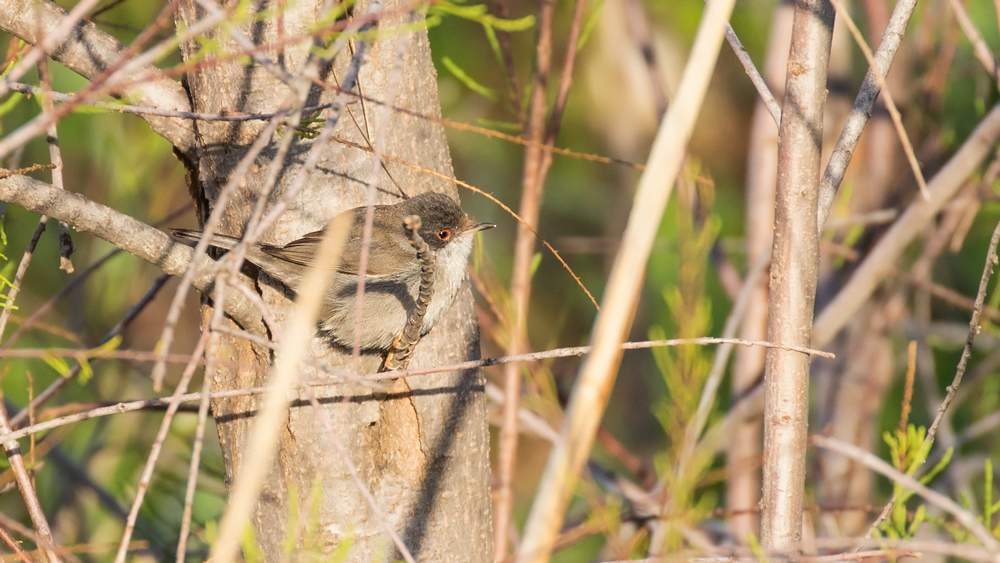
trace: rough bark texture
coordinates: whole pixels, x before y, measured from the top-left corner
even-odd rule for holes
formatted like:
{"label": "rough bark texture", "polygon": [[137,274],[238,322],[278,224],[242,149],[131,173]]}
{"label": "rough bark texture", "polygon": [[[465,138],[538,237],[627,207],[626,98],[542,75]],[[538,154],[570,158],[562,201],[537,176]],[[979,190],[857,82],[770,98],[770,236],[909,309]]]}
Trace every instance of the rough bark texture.
{"label": "rough bark texture", "polygon": [[[395,382],[387,394],[348,385],[319,394],[355,464],[393,526],[419,561],[492,561],[488,440],[483,377],[479,371],[433,375]],[[319,513],[318,540],[326,554],[350,540],[350,561],[386,561],[394,559],[394,548],[329,443],[329,438],[304,398],[290,411],[277,459],[253,517],[257,540],[269,560],[278,561],[287,535],[302,533],[289,528],[289,496],[298,495],[299,516]],[[425,31],[405,33],[397,28],[423,17],[406,12],[403,2],[386,1],[379,34],[361,68],[359,87],[364,96],[385,101],[390,81],[399,77],[393,105],[427,115],[440,116],[435,74]],[[300,196],[265,238],[282,243],[320,227],[336,212],[363,204],[367,183],[373,171],[371,154],[334,142],[326,149]],[[194,111],[270,112],[289,93],[288,88],[259,66],[234,63],[197,70],[186,78]],[[194,197],[202,199],[203,210],[210,209],[220,189],[261,128],[261,122],[229,123],[198,123],[201,156],[192,171]],[[417,346],[410,368],[447,364],[479,356],[479,338],[470,290],[462,290],[452,310]],[[448,176],[454,175],[442,125],[398,112],[389,112],[384,152]],[[239,473],[258,398],[223,400],[213,404],[229,482]],[[399,201],[398,183],[410,196],[427,190],[455,194],[453,184],[392,161],[378,172],[378,203]],[[216,390],[265,384],[270,357],[240,340],[225,338],[223,354],[254,367],[238,370],[220,369],[213,380]],[[340,118],[334,136],[365,146],[372,143],[386,115],[383,105],[359,102],[355,97]],[[239,234],[249,216],[274,152],[265,150],[227,210],[219,231]],[[319,2],[283,3],[283,37],[305,34],[319,20]],[[296,138],[272,199],[294,180],[313,141]],[[308,54],[306,41],[264,51],[274,61],[280,60],[294,75]],[[278,45],[277,18],[239,26],[257,44]],[[335,366],[350,366],[350,353],[333,349],[321,337],[312,342],[313,357]],[[288,315],[288,303],[283,293],[261,282],[261,293],[281,321]],[[342,81],[351,53],[344,50],[324,79],[332,84]],[[189,25],[202,13],[196,2],[184,3],[179,19]],[[233,53],[241,50],[224,32],[211,38]],[[364,355],[360,372],[376,372],[380,358]],[[256,12],[277,8],[262,1],[253,5]],[[190,57],[199,46],[191,43],[182,49]],[[302,367],[305,377],[321,377],[310,368]],[[325,92],[321,101],[331,101],[335,93]],[[354,14],[364,13],[364,5],[354,7]]]}

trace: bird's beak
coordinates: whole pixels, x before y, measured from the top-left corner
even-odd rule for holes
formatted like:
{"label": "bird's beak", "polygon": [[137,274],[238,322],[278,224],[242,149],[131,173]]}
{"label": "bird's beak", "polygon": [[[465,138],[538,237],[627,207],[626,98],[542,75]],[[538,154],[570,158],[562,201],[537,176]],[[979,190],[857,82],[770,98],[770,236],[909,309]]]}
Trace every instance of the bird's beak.
{"label": "bird's beak", "polygon": [[474,233],[480,231],[491,229],[496,227],[496,224],[486,223],[473,223],[470,219],[466,218],[466,226],[464,231],[470,233]]}

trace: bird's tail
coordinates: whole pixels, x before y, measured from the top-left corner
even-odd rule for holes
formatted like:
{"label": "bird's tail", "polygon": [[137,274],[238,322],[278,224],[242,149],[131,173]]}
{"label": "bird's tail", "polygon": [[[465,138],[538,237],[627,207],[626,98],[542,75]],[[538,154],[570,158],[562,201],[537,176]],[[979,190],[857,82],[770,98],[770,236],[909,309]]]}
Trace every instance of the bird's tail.
{"label": "bird's tail", "polygon": [[[172,229],[171,233],[173,238],[179,241],[196,243],[202,238],[203,234],[201,231],[186,229]],[[210,242],[210,246],[226,249],[231,249],[236,246],[240,239],[239,238],[218,234],[214,234]]]}

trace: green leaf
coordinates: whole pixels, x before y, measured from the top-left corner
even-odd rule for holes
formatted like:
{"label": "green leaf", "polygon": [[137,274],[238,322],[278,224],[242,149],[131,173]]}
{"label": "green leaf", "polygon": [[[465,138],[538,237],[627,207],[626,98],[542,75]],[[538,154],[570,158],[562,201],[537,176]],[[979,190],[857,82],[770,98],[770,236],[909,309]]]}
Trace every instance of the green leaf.
{"label": "green leaf", "polygon": [[60,376],[65,377],[69,375],[71,368],[64,358],[46,355],[42,357],[43,361],[55,370]]}
{"label": "green leaf", "polygon": [[921,484],[927,484],[945,468],[950,461],[954,452],[954,448],[948,448],[942,458],[927,474],[920,478]]}
{"label": "green leaf", "polygon": [[11,96],[0,105],[0,116],[6,115],[8,113],[20,102],[25,99],[25,95],[19,92],[13,92]]}
{"label": "green leaf", "polygon": [[242,550],[246,563],[259,563],[265,561],[263,553],[257,545],[253,528],[250,524],[246,524],[242,540]]}
{"label": "green leaf", "polygon": [[765,562],[769,561],[764,550],[755,535],[751,533],[747,539],[750,548],[752,553],[756,559],[760,562]]}
{"label": "green leaf", "polygon": [[499,65],[502,67],[504,66],[503,55],[493,26],[484,23],[483,26],[488,42]]}
{"label": "green leaf", "polygon": [[92,368],[86,356],[81,354],[77,359],[80,366],[81,367],[78,379],[80,385],[86,385],[92,377],[94,373]]}
{"label": "green leaf", "polygon": [[447,70],[468,88],[473,91],[495,102],[499,99],[498,93],[494,90],[480,84],[471,77],[447,56],[441,59]]}
{"label": "green leaf", "polygon": [[582,50],[589,38],[598,21],[601,10],[605,4],[605,0],[599,0],[593,11],[588,18],[585,24],[576,46],[577,51]]}
{"label": "green leaf", "polygon": [[508,32],[515,32],[527,30],[534,26],[535,19],[533,15],[528,15],[518,19],[508,20],[498,18],[488,13],[486,5],[461,6],[447,1],[443,1],[434,4],[428,8],[428,14],[438,14],[455,16]]}
{"label": "green leaf", "polygon": [[[1,291],[4,287],[8,287],[14,290],[18,290],[18,287],[11,282],[7,276],[0,274],[0,289]],[[3,258],[6,259],[6,257]]]}
{"label": "green leaf", "polygon": [[93,355],[99,355],[102,353],[116,350],[120,345],[123,340],[122,335],[115,335],[100,344],[91,351],[97,353]]}
{"label": "green leaf", "polygon": [[534,254],[529,270],[529,277],[533,278],[539,267],[542,259],[542,254],[539,252]]}
{"label": "green leaf", "polygon": [[924,522],[926,515],[926,505],[920,504],[914,514],[914,516],[907,531],[910,537],[914,537],[916,534],[920,526]]}

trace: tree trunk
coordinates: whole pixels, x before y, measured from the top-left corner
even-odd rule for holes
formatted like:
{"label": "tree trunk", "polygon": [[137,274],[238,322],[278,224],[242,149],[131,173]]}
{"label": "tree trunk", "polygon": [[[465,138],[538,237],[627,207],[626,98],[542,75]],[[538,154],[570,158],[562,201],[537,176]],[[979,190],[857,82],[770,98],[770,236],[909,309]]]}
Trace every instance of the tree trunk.
{"label": "tree trunk", "polygon": [[[278,561],[285,544],[329,554],[348,543],[351,561],[389,561],[396,557],[384,525],[394,527],[418,561],[491,561],[489,444],[483,374],[476,369],[395,380],[387,393],[349,384],[315,390],[352,458],[389,522],[379,522],[355,485],[304,395],[291,409],[279,444],[278,458],[252,517],[257,541],[269,561]],[[362,147],[377,146],[376,133],[384,126],[384,153],[448,177],[454,176],[440,116],[436,79],[425,29],[403,32],[399,26],[422,22],[423,14],[406,11],[408,4],[389,0],[377,25],[378,34],[361,66],[357,89],[366,99],[351,98],[305,187],[265,238],[269,242],[284,243],[323,226],[338,211],[362,205],[374,165],[371,153],[336,141],[341,138]],[[291,90],[260,65],[235,62],[198,67],[185,78],[194,112],[274,112]],[[192,193],[206,218],[233,170],[266,122],[241,122],[198,122],[199,158],[190,165]],[[250,19],[236,27],[293,75],[299,74],[313,41],[288,41],[309,32],[321,18],[320,1],[303,0],[295,3],[254,2],[254,12],[281,12],[260,21]],[[445,365],[479,357],[479,334],[468,284],[450,311],[416,348],[411,368]],[[213,405],[230,484],[241,470],[259,397],[218,400]],[[224,336],[220,356],[236,360],[238,367],[221,367],[213,374],[215,390],[265,385],[271,355],[240,339]],[[399,202],[399,187],[410,196],[429,190],[456,195],[453,183],[392,160],[377,169],[377,202]],[[254,207],[281,138],[276,138],[258,158],[225,211],[219,231],[240,235]],[[296,136],[270,200],[275,202],[298,175],[313,140]],[[317,335],[310,349],[318,362],[351,369],[350,353],[333,348]],[[258,290],[281,322],[288,316],[290,304],[282,292],[262,282]],[[330,84],[341,84],[354,49],[343,49],[320,78]],[[189,27],[205,14],[198,2],[184,2],[178,18]],[[227,53],[243,52],[224,29],[207,34]],[[337,91],[313,89],[308,103],[332,102]],[[376,372],[381,358],[363,354],[360,373]],[[202,45],[192,42],[181,47],[185,60],[191,59]],[[313,535],[304,534],[304,521],[319,516]],[[325,376],[304,365],[301,373],[309,379]],[[365,2],[354,6],[354,15],[365,13]],[[399,109],[433,118],[424,119]]]}

